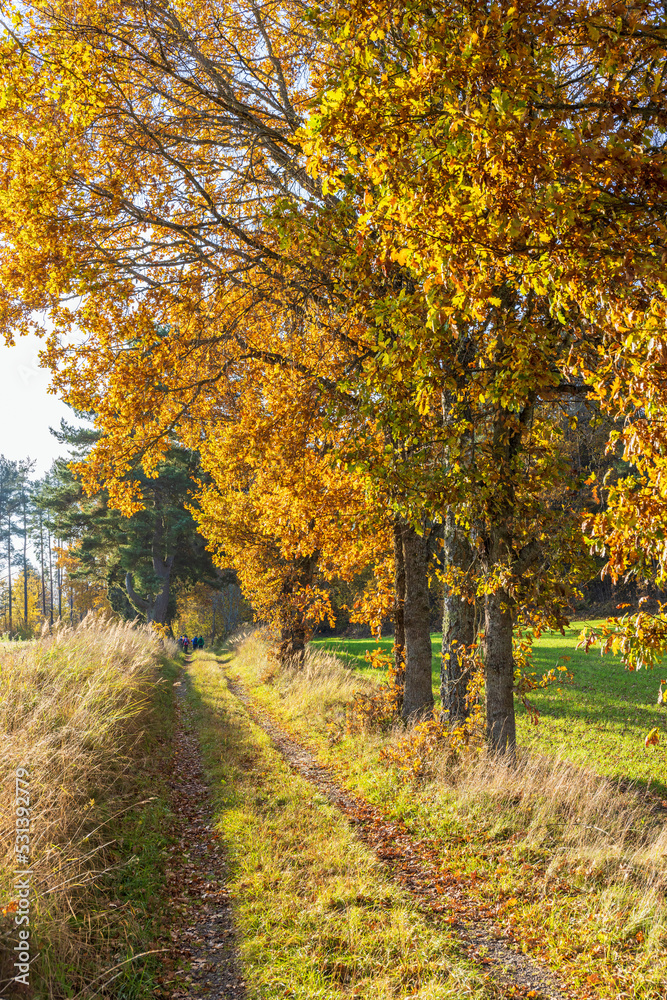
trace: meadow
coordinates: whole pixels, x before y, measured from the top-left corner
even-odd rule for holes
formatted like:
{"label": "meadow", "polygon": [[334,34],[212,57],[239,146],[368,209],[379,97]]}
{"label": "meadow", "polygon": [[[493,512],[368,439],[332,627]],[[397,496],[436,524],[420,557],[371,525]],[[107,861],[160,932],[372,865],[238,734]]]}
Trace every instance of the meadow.
{"label": "meadow", "polygon": [[[602,775],[634,781],[667,797],[667,710],[657,705],[658,686],[663,676],[654,671],[627,671],[617,656],[603,656],[594,647],[587,653],[577,647],[582,629],[597,624],[591,620],[574,622],[564,635],[555,632],[543,634],[534,644],[534,665],[540,674],[562,663],[564,657],[570,657],[567,666],[573,680],[536,691],[529,698],[539,711],[539,722],[534,725],[521,705],[517,710],[518,744],[536,752],[561,755],[576,764],[589,767]],[[315,639],[311,645],[316,649],[332,652],[362,677],[378,679],[378,671],[369,666],[365,653],[378,645],[371,639],[332,639]],[[439,686],[441,634],[435,632],[432,636],[433,654],[433,690],[436,703],[440,702]],[[644,747],[644,738],[653,727],[659,727],[662,735],[658,745]],[[380,640],[380,646],[390,652],[392,639]]]}

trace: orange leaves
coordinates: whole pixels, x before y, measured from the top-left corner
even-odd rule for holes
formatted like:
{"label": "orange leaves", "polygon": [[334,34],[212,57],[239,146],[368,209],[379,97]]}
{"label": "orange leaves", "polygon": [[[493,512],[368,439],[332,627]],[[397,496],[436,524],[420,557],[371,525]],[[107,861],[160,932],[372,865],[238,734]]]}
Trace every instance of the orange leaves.
{"label": "orange leaves", "polygon": [[[651,613],[644,610],[619,617],[607,619],[602,626],[594,630],[584,628],[578,645],[587,651],[593,646],[598,646],[602,655],[609,653],[620,655],[623,663],[629,670],[644,669],[652,669],[660,664],[667,646],[667,615],[665,606],[660,604],[658,613]],[[660,688],[658,704],[661,704],[662,687]]]}

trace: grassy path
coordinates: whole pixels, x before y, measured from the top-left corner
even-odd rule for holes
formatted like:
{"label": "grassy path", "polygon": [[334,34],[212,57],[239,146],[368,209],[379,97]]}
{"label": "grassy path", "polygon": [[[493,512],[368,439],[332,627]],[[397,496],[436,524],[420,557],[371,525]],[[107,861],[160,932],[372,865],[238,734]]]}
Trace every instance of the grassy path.
{"label": "grassy path", "polygon": [[239,949],[248,996],[256,1000],[286,997],[296,1000],[330,1000],[353,997],[362,1000],[452,1000],[464,997],[482,1000],[526,994],[527,990],[494,983],[487,966],[471,961],[445,921],[434,921],[395,880],[322,791],[289,766],[266,733],[253,722],[243,704],[229,691],[219,662],[213,655],[199,653],[188,667],[190,682],[187,698],[199,736],[208,780],[213,793],[214,824],[229,862],[228,890],[238,925]]}
{"label": "grassy path", "polygon": [[170,788],[172,817],[170,857],[166,873],[166,893],[170,914],[172,947],[161,977],[161,993],[165,1000],[196,1000],[210,996],[220,1000],[244,1000],[246,993],[238,962],[233,914],[227,887],[228,873],[225,854],[213,829],[213,809],[197,734],[190,708],[185,698],[185,679],[183,675],[174,685],[177,695],[175,729],[173,737],[173,755],[168,783]]}
{"label": "grassy path", "polygon": [[488,973],[495,985],[502,986],[509,995],[526,994],[556,1000],[565,996],[566,988],[550,971],[527,956],[512,950],[495,930],[491,920],[480,913],[478,902],[465,894],[459,880],[454,879],[441,863],[432,843],[415,841],[407,832],[404,824],[393,823],[379,810],[359,796],[352,796],[337,783],[330,770],[324,768],[310,751],[285,733],[274,718],[258,709],[241,683],[227,678],[229,690],[246,708],[252,720],[266,732],[288,764],[320,790],[326,797],[355,827],[359,838],[389,870],[393,878],[411,894],[431,922],[444,923],[455,929],[468,956],[488,967]]}

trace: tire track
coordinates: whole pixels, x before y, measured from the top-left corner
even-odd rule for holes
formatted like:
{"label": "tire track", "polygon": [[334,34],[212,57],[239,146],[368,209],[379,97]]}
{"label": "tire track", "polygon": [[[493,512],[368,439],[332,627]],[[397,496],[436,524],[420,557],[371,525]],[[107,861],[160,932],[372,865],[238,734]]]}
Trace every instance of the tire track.
{"label": "tire track", "polygon": [[[184,683],[180,679],[174,686],[177,694],[173,768],[168,780],[171,792],[171,805],[176,821],[173,833],[175,843],[167,874],[167,885],[171,906],[170,934],[172,945],[161,979],[163,1000],[244,1000],[246,993],[237,952],[233,912],[227,888],[227,864],[220,842],[213,834],[213,807],[205,775],[199,740],[185,700]],[[181,967],[184,960],[190,967],[186,970]],[[186,657],[185,670],[191,661]]]}

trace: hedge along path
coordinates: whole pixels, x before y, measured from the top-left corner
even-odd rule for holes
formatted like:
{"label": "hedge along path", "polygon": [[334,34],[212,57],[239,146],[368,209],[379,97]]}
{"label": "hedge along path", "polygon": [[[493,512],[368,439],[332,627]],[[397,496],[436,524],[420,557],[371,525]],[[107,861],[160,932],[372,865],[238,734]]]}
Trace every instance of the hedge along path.
{"label": "hedge along path", "polygon": [[339,810],[355,828],[359,838],[390,871],[395,880],[415,898],[422,913],[430,920],[447,924],[456,934],[469,957],[485,966],[487,978],[496,986],[504,987],[510,995],[531,997],[535,1000],[568,1000],[579,995],[550,969],[529,956],[513,950],[494,929],[493,920],[480,914],[478,907],[462,889],[457,879],[442,870],[434,860],[432,847],[426,841],[416,841],[409,836],[403,824],[388,821],[382,812],[362,798],[341,788],[328,769],[319,763],[313,753],[284,731],[269,713],[258,707],[239,678],[231,678],[224,668],[228,661],[216,657],[230,693],[242,703],[253,722],[263,730],[289,765],[312,784]]}

